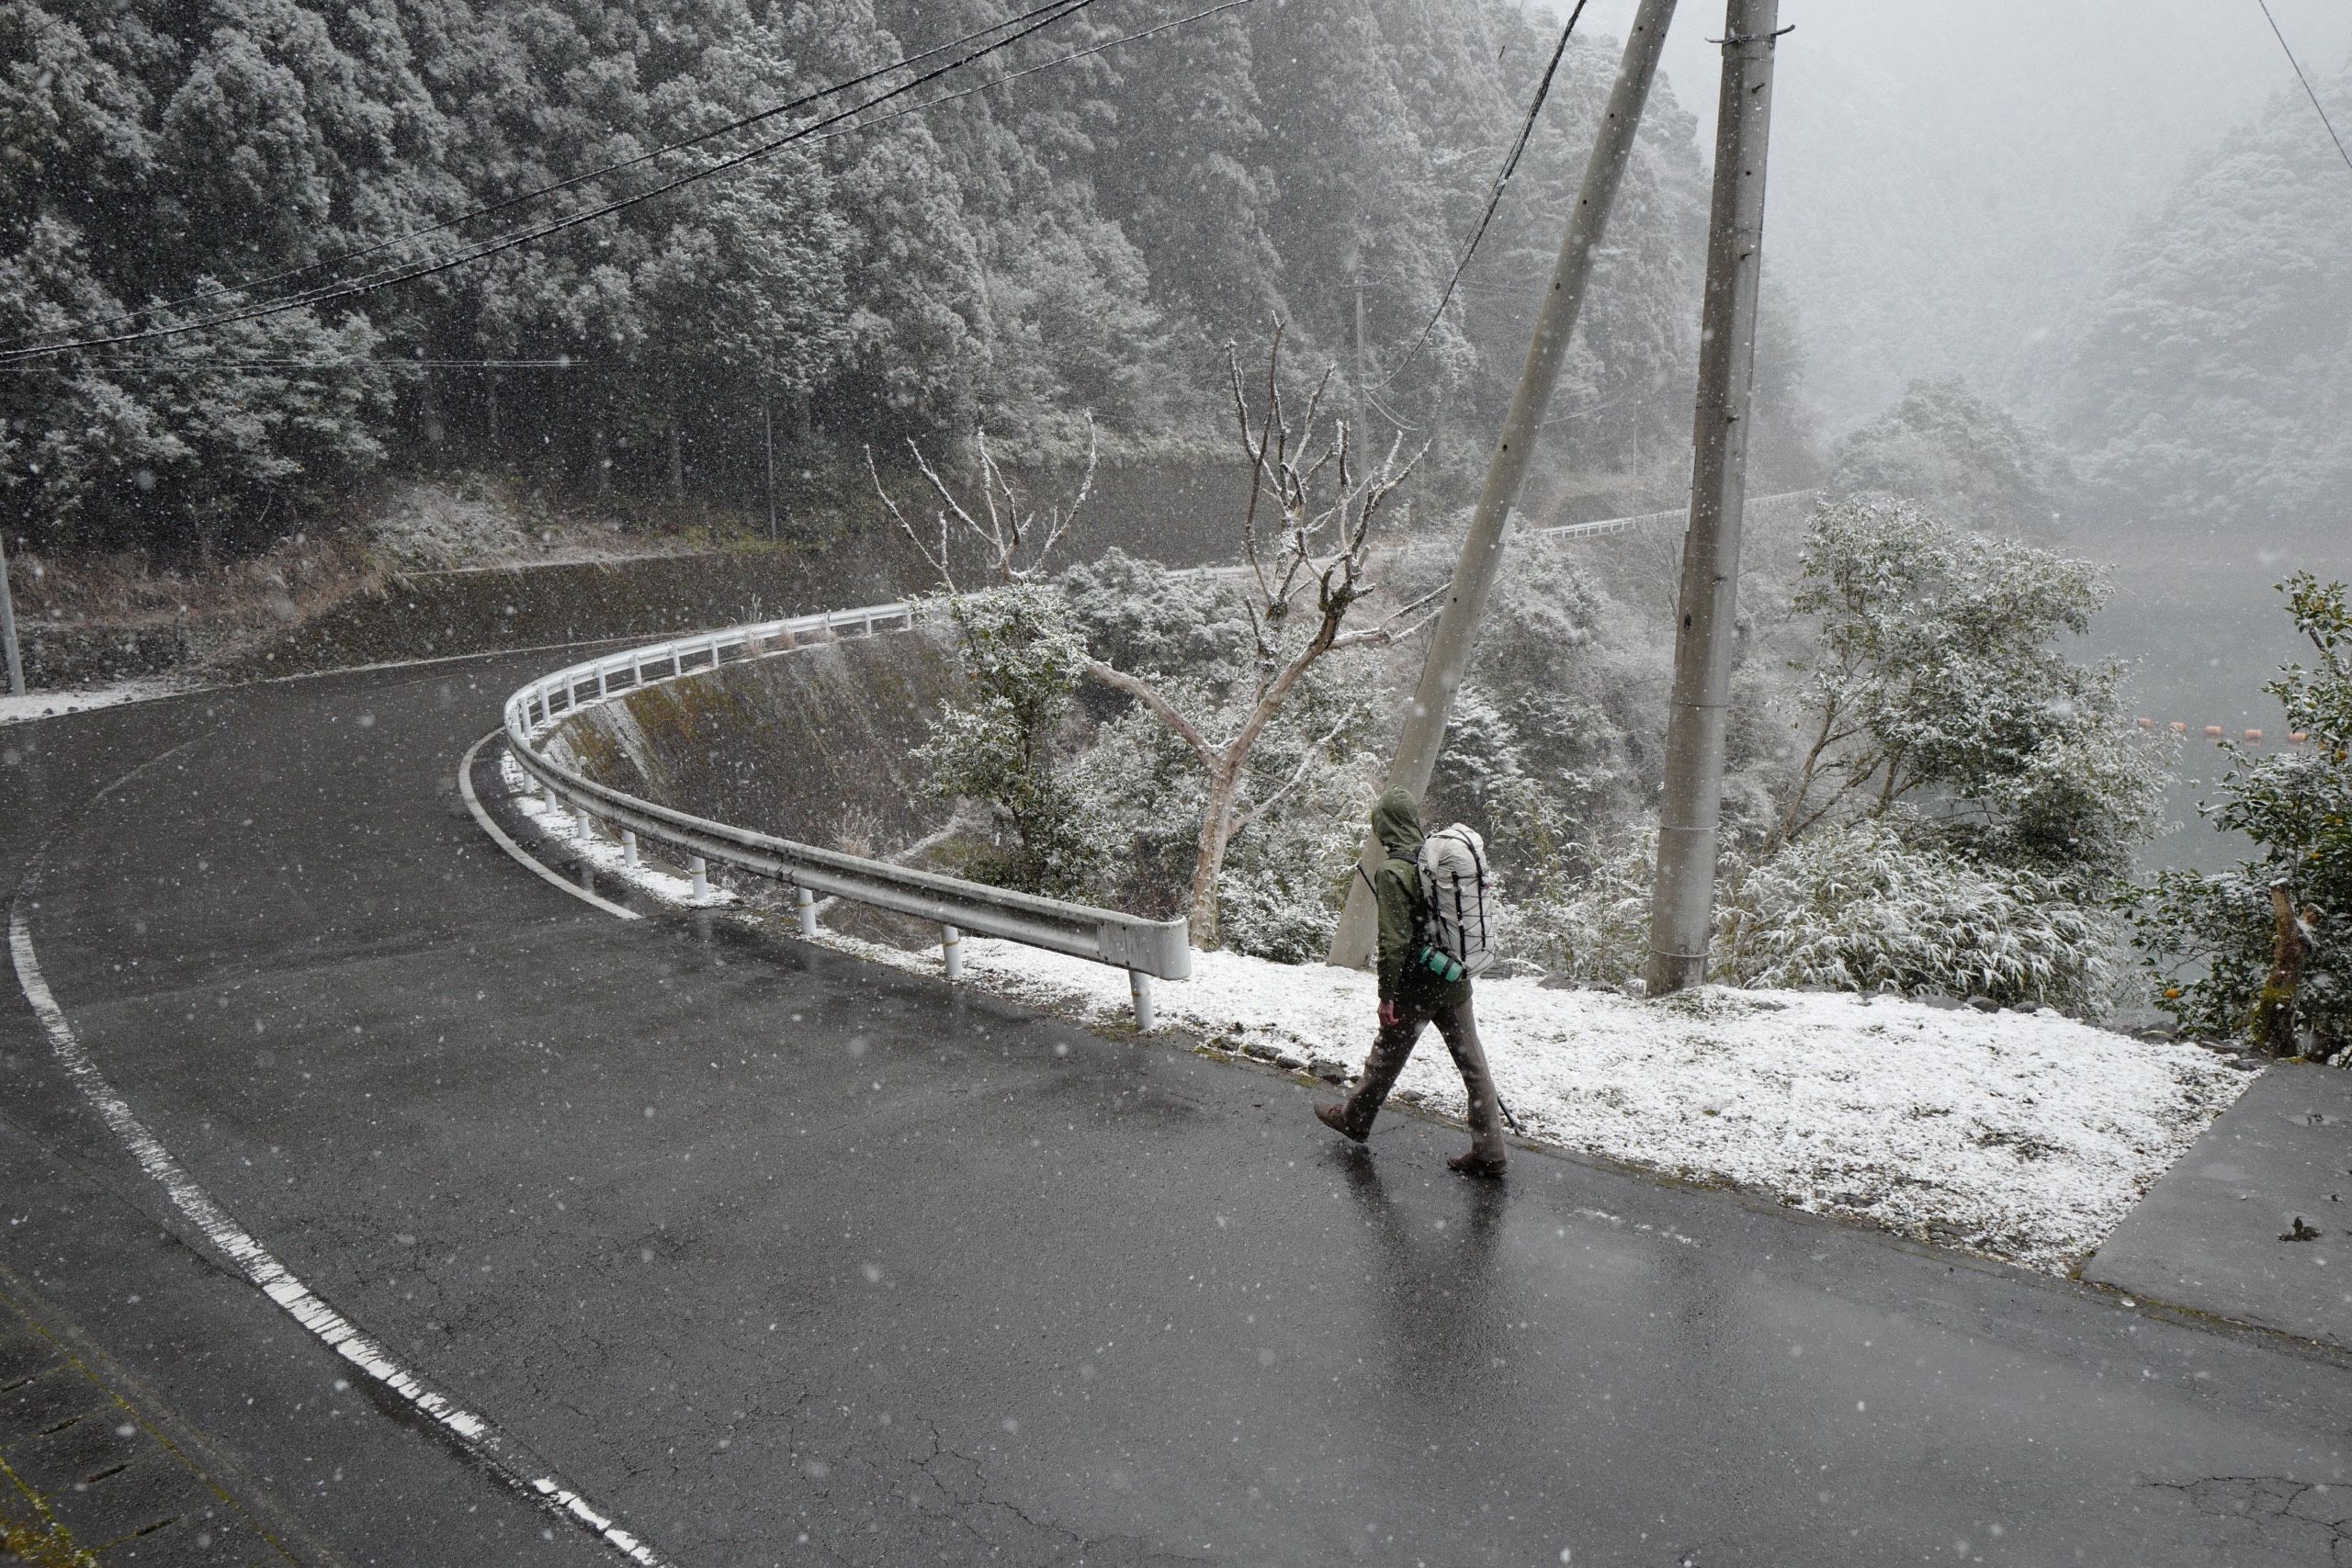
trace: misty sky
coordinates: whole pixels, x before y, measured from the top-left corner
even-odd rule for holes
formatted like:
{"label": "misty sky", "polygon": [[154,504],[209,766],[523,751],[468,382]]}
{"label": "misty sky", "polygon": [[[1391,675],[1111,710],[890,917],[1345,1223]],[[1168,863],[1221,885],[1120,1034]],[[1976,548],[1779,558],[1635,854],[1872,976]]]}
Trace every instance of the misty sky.
{"label": "misty sky", "polygon": [[[1806,388],[1831,434],[1878,412],[1914,377],[1960,370],[1983,390],[2032,414],[2042,340],[2100,274],[2116,239],[2162,201],[2185,164],[2280,92],[2301,92],[2256,0],[1781,0],[1781,22],[1798,29],[1781,41],[1767,229],[1767,276],[1793,298],[1808,354]],[[1700,115],[1710,142],[1724,20],[1722,0],[1685,0],[1670,34],[1665,64],[1679,99]],[[2352,51],[2352,0],[2269,0],[2275,16],[2315,79],[2336,75]],[[1583,26],[1623,36],[1635,0],[1590,0]],[[2313,191],[2313,199],[2352,200],[2352,170],[2341,191]]]}

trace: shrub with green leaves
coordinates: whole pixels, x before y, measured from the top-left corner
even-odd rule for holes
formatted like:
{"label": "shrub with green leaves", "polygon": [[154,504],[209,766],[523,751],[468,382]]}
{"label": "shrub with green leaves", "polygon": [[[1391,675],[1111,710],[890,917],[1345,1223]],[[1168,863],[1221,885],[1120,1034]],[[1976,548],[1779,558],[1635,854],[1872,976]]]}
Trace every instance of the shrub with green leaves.
{"label": "shrub with green leaves", "polygon": [[1059,897],[1082,896],[1100,866],[1102,836],[1088,819],[1086,795],[1072,787],[1056,750],[1087,657],[1084,647],[1069,626],[1057,595],[1046,588],[1023,584],[948,597],[946,610],[958,629],[970,695],[944,705],[918,756],[929,766],[932,791],[945,799],[968,798],[985,807],[998,829],[994,849],[972,872],[1001,886]]}
{"label": "shrub with green leaves", "polygon": [[1802,756],[1780,825],[1767,840],[1767,853],[1812,831],[1905,808],[1949,849],[1977,864],[2028,869],[2074,881],[2080,896],[2125,872],[2132,848],[2155,830],[2166,769],[2161,749],[2130,731],[2120,695],[2122,664],[2073,660],[2060,639],[2085,632],[2109,592],[2097,566],[1996,537],[1956,530],[1905,501],[1876,494],[1826,504],[1816,514],[1794,607],[1818,628],[1800,711]]}
{"label": "shrub with green leaves", "polygon": [[[1752,866],[1736,862],[1724,868],[1710,980],[1738,987],[1988,997],[2006,1005],[2031,1002],[2090,1017],[2105,1012],[2117,998],[2119,940],[2110,911],[2076,899],[2060,879],[2028,869],[1981,864],[1941,848],[1905,812],[1815,832]],[[1505,936],[1510,953],[1577,982],[1617,986],[1640,974],[1647,953],[1656,836],[1646,830],[1616,840],[1588,878],[1511,908]]]}
{"label": "shrub with green leaves", "polygon": [[2283,584],[2289,612],[2317,654],[2313,667],[2289,666],[2266,688],[2284,704],[2289,728],[2306,737],[2301,745],[2262,755],[2227,743],[2231,765],[2217,784],[2219,799],[2201,807],[2217,829],[2244,834],[2258,852],[2221,874],[2175,870],[2154,878],[2136,909],[2136,943],[2156,974],[2160,1000],[2187,1029],[2222,1038],[2255,1037],[2256,1009],[2272,976],[2278,932],[2273,887],[2284,893],[2310,953],[2287,1006],[2292,1038],[2256,1042],[2283,1055],[2302,1048],[2335,1059],[2352,1043],[2352,613],[2345,586],[2301,573]]}
{"label": "shrub with green leaves", "polygon": [[[1960,530],[1896,497],[1865,494],[1824,505],[1814,517],[1792,606],[1812,636],[1786,706],[1792,753],[1784,766],[1755,770],[1748,784],[1779,799],[1741,816],[1771,827],[1744,835],[1727,810],[1713,978],[1725,984],[1981,995],[2098,1013],[2112,1003],[2124,930],[2109,907],[2133,846],[2154,830],[2165,774],[2164,750],[2129,730],[2120,699],[2120,666],[2071,659],[2064,638],[2084,631],[2106,592],[2097,567],[2010,541]],[[1579,980],[1616,985],[1641,972],[1645,955],[1654,851],[1649,833],[1622,831],[1589,853],[1591,875],[1557,886],[1535,878],[1508,934],[1514,955]]]}
{"label": "shrub with green leaves", "polygon": [[1721,923],[1716,959],[1720,979],[1742,986],[1986,997],[2004,1004],[2032,1002],[2086,1015],[2104,1013],[2115,997],[2117,937],[2107,911],[2077,901],[2064,880],[2030,868],[1977,863],[1939,848],[1897,817],[1868,819],[1802,840],[1735,881]]}

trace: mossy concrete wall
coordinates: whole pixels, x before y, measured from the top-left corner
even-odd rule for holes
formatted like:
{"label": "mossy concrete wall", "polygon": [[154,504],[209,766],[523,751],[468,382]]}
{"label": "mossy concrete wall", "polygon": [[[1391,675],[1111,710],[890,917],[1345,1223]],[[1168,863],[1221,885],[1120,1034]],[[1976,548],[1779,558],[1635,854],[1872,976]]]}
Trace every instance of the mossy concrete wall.
{"label": "mossy concrete wall", "polygon": [[960,682],[951,634],[944,627],[921,628],[828,641],[654,685],[588,709],[560,725],[553,744],[557,754],[596,781],[693,814],[818,845],[872,854],[894,853],[946,821],[948,806],[924,795],[926,770],[912,753],[928,737],[930,722]]}

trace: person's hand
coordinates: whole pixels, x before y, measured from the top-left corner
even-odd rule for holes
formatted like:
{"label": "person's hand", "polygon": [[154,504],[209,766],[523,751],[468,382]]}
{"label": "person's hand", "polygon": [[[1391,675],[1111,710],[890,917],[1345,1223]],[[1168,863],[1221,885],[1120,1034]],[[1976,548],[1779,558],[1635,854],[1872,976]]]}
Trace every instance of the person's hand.
{"label": "person's hand", "polygon": [[1400,1015],[1395,1001],[1384,999],[1380,1002],[1378,1010],[1378,1020],[1383,1028],[1393,1028],[1400,1022]]}

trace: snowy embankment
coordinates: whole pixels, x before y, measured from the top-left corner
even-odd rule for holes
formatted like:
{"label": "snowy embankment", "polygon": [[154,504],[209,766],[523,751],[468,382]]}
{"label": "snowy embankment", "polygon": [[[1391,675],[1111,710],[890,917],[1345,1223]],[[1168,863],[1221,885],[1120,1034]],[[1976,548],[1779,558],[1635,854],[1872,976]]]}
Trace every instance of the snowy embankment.
{"label": "snowy embankment", "polygon": [[[2143,1042],[2051,1014],[1987,1013],[1845,994],[1703,989],[1655,1004],[1608,992],[1547,989],[1532,981],[1484,979],[1476,989],[1479,1028],[1502,1095],[1529,1140],[1691,1179],[1770,1192],[1796,1208],[1856,1216],[1916,1237],[2059,1273],[2096,1247],[2149,1186],[2252,1079],[2201,1046]],[[1290,966],[1225,953],[1196,953],[1193,979],[1155,987],[1160,1024],[1218,1049],[1293,1068],[1354,1073],[1372,1038],[1377,994],[1371,975],[1317,965]],[[966,980],[998,995],[1096,1027],[1133,1027],[1125,972],[1001,941],[966,939]],[[1432,1029],[1398,1082],[1400,1100],[1458,1120],[1464,1111],[1461,1083]],[[693,902],[684,878],[650,865],[624,873],[617,848],[600,837],[579,847],[602,866],[673,902]],[[941,959],[825,932],[824,944],[913,972],[937,973]],[[571,818],[561,807],[526,798],[516,804],[555,838],[570,838]],[[1302,1117],[1302,1135],[1325,1135]]]}
{"label": "snowy embankment", "polygon": [[[1532,981],[1487,979],[1476,989],[1480,1032],[1502,1096],[1530,1139],[1690,1179],[1770,1191],[1797,1208],[1863,1216],[1895,1231],[2058,1272],[2096,1247],[2156,1178],[2251,1080],[2200,1046],[2145,1043],[2051,1014],[1983,1013],[1856,995],[1703,988],[1655,1005],[1609,992],[1546,989]],[[1193,981],[1158,989],[1161,1021],[1227,1051],[1359,1066],[1372,1036],[1377,993],[1369,974],[1199,953]],[[1128,1015],[1125,973],[1001,942],[970,942],[966,973],[993,991],[1095,1023],[1114,1024]],[[1464,1092],[1442,1044],[1430,1031],[1398,1084],[1399,1093],[1451,1117],[1464,1113]]]}
{"label": "snowy embankment", "polygon": [[140,679],[97,688],[69,690],[40,689],[17,695],[6,694],[4,682],[0,682],[0,725],[49,717],[171,695],[187,688],[155,679]]}
{"label": "snowy embankment", "polygon": [[695,895],[692,879],[651,858],[642,856],[635,866],[628,865],[626,849],[603,829],[583,839],[576,836],[576,815],[553,800],[532,793],[533,783],[510,753],[500,760],[501,777],[511,795],[510,804],[520,815],[550,838],[565,842],[574,854],[605,874],[621,879],[666,902],[690,908],[724,907],[739,902],[737,895],[715,885],[700,897]]}

